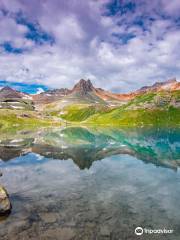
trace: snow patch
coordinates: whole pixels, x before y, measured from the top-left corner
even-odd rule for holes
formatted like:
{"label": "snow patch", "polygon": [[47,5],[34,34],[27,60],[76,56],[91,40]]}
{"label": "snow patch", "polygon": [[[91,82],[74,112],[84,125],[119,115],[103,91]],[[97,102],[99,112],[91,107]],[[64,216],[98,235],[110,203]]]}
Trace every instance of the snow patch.
{"label": "snow patch", "polygon": [[37,88],[37,90],[36,94],[40,94],[41,93],[45,91],[41,88]]}
{"label": "snow patch", "polygon": [[12,108],[17,109],[24,109],[24,107],[20,106],[15,106],[11,105]]}

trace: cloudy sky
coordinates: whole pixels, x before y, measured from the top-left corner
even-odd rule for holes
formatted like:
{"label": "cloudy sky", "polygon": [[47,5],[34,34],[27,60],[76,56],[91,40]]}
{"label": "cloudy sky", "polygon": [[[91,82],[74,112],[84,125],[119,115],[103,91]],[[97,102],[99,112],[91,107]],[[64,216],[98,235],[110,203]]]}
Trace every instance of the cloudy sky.
{"label": "cloudy sky", "polygon": [[151,84],[157,81],[163,81],[175,77],[180,80],[180,0],[174,0],[86,0],[0,0],[0,82],[1,86],[7,83],[20,89],[21,85],[25,91],[32,88],[32,92],[48,88],[70,87],[81,78],[90,79],[96,87],[100,87],[117,92],[128,92],[143,86]]}

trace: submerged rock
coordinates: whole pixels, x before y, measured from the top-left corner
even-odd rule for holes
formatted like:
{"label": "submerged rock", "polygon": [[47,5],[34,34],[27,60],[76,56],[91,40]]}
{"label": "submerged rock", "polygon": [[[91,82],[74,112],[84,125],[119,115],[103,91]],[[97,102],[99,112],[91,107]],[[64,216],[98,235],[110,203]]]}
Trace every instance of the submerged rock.
{"label": "submerged rock", "polygon": [[10,202],[8,194],[6,190],[3,186],[0,185],[0,215],[3,216],[1,215],[5,215],[9,213],[10,213],[12,207]]}

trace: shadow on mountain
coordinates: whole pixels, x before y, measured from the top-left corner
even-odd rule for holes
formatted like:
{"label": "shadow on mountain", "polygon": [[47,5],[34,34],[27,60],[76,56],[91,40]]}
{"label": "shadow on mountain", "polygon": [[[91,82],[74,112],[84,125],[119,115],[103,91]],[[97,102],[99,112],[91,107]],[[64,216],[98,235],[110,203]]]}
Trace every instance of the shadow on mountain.
{"label": "shadow on mountain", "polygon": [[180,165],[180,153],[179,137],[180,129],[158,129],[152,128],[130,129],[108,128],[96,128],[74,127],[69,127],[62,129],[53,129],[43,130],[33,135],[34,137],[30,137],[26,134],[23,138],[19,140],[14,137],[14,139],[10,139],[0,142],[0,158],[5,161],[27,154],[31,152],[47,158],[63,160],[72,159],[77,166],[81,169],[89,169],[92,165],[94,161],[101,160],[107,157],[120,154],[127,154],[145,162],[146,163],[151,163],[157,166],[170,168],[176,170]]}

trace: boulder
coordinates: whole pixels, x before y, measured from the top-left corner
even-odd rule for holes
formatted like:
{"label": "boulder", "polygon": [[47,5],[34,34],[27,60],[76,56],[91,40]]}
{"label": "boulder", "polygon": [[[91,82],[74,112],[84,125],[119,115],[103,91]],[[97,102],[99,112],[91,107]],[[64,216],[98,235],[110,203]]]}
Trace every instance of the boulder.
{"label": "boulder", "polygon": [[3,215],[5,215],[10,213],[12,207],[10,202],[8,194],[6,190],[3,186],[0,185],[0,213],[1,217]]}

